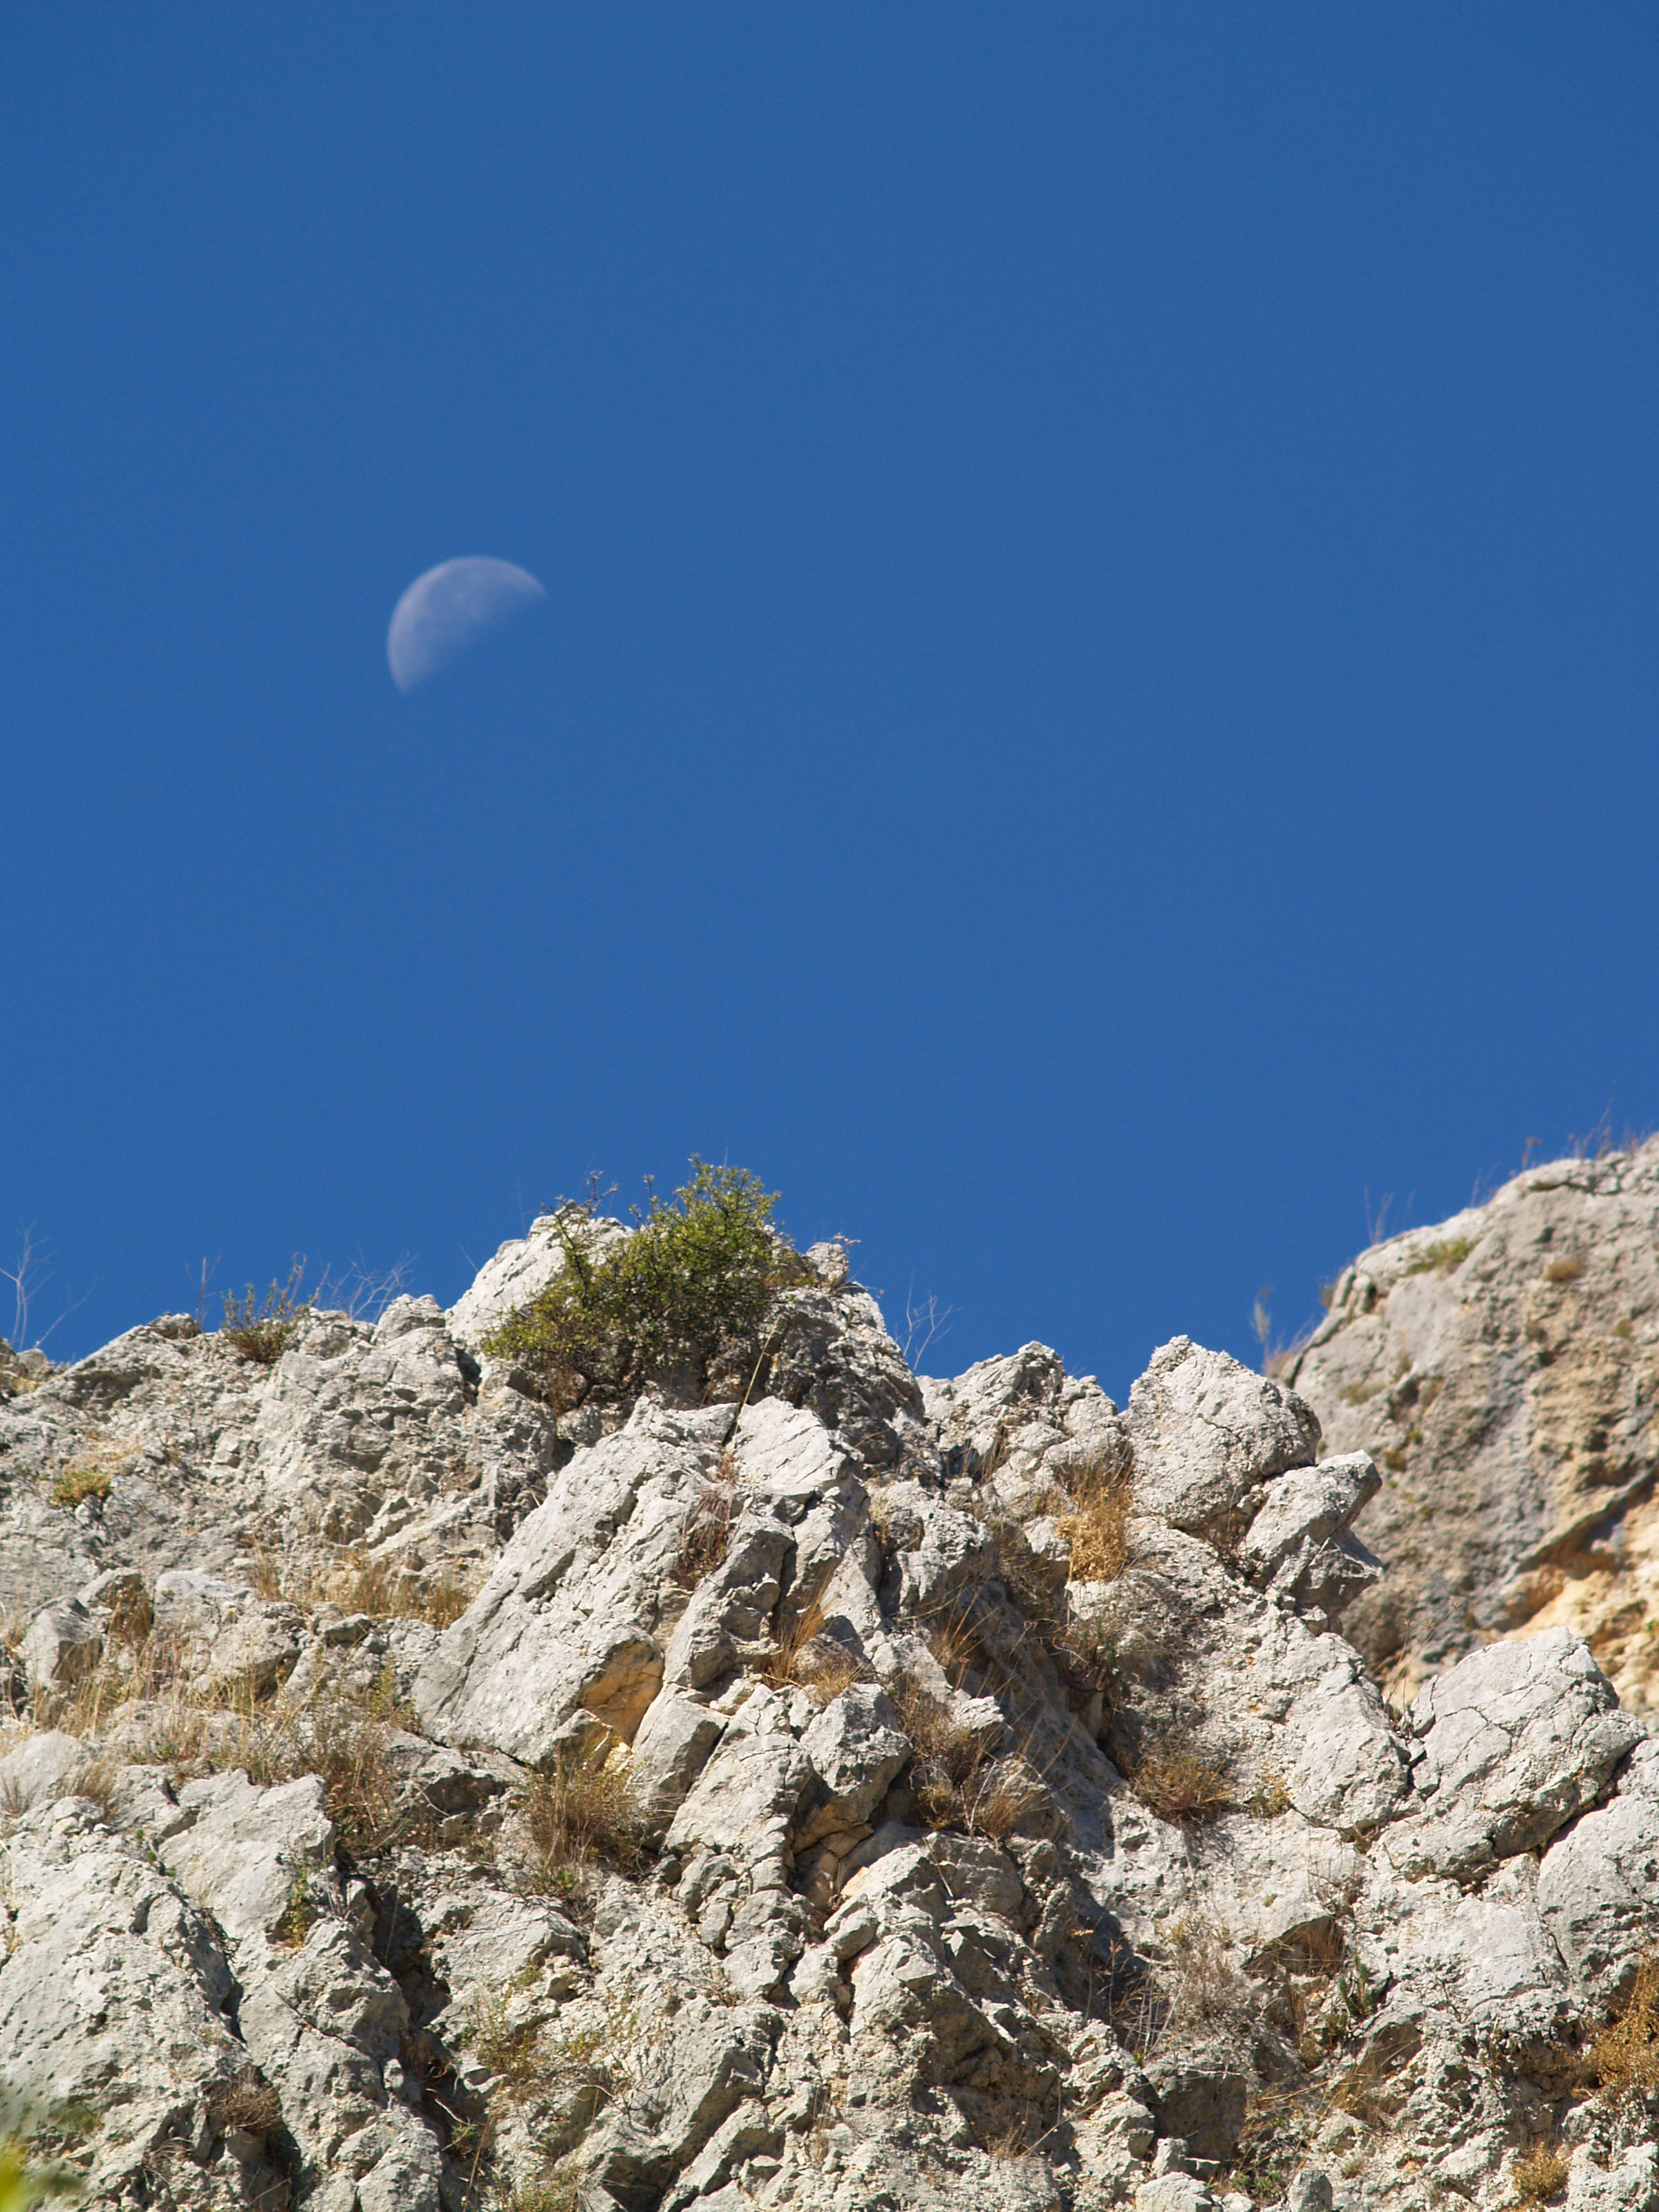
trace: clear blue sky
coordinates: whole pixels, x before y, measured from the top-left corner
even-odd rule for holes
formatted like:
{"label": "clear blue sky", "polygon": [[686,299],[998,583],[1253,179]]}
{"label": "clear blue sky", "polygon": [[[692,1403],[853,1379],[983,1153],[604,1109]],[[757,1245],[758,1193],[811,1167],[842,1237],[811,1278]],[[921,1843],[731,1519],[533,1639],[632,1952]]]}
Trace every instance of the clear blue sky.
{"label": "clear blue sky", "polygon": [[[48,1348],[76,1354],[216,1280],[413,1253],[416,1283],[449,1301],[495,1243],[595,1166],[631,1194],[698,1152],[762,1170],[797,1236],[857,1235],[859,1272],[900,1309],[911,1285],[958,1309],[935,1370],[1041,1337],[1118,1392],[1176,1329],[1251,1355],[1250,1302],[1264,1280],[1287,1331],[1365,1236],[1365,1193],[1432,1219],[1540,1138],[1659,1120],[1655,692],[1659,17],[1578,6],[592,8],[16,3],[0,24],[0,1249],[28,1224],[54,1255],[36,1322],[85,1293]],[[476,552],[523,564],[548,586],[539,612],[407,698],[389,680],[383,635],[398,594],[430,563]]]}

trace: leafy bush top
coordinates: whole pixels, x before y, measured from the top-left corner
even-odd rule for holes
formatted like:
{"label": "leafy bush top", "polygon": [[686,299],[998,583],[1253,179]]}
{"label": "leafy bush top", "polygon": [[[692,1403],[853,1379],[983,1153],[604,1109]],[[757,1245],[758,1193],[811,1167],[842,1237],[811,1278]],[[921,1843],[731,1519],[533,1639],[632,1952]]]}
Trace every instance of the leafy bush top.
{"label": "leafy bush top", "polygon": [[574,1407],[597,1384],[618,1390],[636,1387],[653,1373],[688,1364],[702,1375],[720,1356],[757,1358],[763,1352],[762,1328],[775,1291],[807,1279],[804,1265],[772,1222],[777,1198],[747,1169],[709,1165],[693,1156],[691,1179],[667,1202],[655,1197],[627,1241],[596,1259],[583,1232],[582,1210],[563,1208],[555,1224],[566,1258],[563,1273],[530,1304],[517,1310],[483,1342],[485,1353],[514,1363],[557,1412]]}

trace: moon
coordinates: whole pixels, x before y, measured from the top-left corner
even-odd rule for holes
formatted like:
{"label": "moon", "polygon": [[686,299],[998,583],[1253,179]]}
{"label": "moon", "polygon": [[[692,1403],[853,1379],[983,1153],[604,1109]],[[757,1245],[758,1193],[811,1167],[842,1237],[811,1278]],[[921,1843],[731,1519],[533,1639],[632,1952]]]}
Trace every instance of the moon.
{"label": "moon", "polygon": [[438,564],[418,577],[398,599],[387,632],[386,652],[392,677],[404,694],[462,657],[476,642],[546,596],[542,584],[526,570],[505,561],[484,556],[465,556]]}

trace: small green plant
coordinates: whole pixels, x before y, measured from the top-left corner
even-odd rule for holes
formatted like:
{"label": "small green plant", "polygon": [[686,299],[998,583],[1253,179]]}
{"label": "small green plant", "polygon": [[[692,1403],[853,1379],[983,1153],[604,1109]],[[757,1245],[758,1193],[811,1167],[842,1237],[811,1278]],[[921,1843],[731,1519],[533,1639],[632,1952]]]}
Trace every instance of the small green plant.
{"label": "small green plant", "polygon": [[311,1869],[303,1861],[291,1876],[284,1910],[273,1934],[273,1940],[283,1948],[297,1949],[302,1946],[317,1916],[310,1896]]}
{"label": "small green plant", "polygon": [[1433,1242],[1423,1248],[1412,1261],[1407,1272],[1413,1275],[1436,1271],[1448,1274],[1460,1266],[1474,1249],[1474,1240],[1468,1237]]}
{"label": "small green plant", "polygon": [[501,2201],[503,2212],[575,2212],[580,2202],[580,2175],[576,2168],[562,2161],[533,2180],[521,2183]]}
{"label": "small green plant", "polygon": [[50,1495],[52,1504],[71,1511],[88,1498],[103,1501],[110,1496],[113,1478],[108,1468],[98,1466],[65,1467],[53,1485]]}
{"label": "small green plant", "polygon": [[1269,1765],[1261,1769],[1246,1809],[1255,1818],[1274,1819],[1291,1807],[1292,1801],[1285,1776],[1279,1767]]}
{"label": "small green plant", "polygon": [[242,1358],[260,1365],[273,1365],[292,1340],[313,1300],[299,1297],[306,1262],[301,1255],[295,1255],[286,1284],[272,1281],[262,1300],[251,1282],[240,1300],[230,1292],[224,1293],[222,1333]]}
{"label": "small green plant", "polygon": [[546,2082],[549,2069],[540,2049],[540,2031],[533,2021],[512,2021],[504,1994],[481,1994],[465,2038],[482,2063],[505,2085],[514,2100],[528,2099]]}
{"label": "small green plant", "polygon": [[38,2153],[76,2148],[97,2126],[96,2118],[86,2105],[74,2100],[46,2113],[11,2091],[0,2088],[0,2212],[33,2212],[33,2208],[50,2200],[79,2197],[83,2186],[81,2175],[71,2166],[41,2159]]}
{"label": "small green plant", "polygon": [[564,1208],[556,1224],[566,1261],[562,1273],[532,1303],[517,1310],[483,1342],[486,1353],[514,1363],[557,1413],[574,1407],[595,1387],[620,1395],[636,1388],[653,1372],[688,1367],[703,1382],[712,1364],[756,1365],[766,1356],[762,1328],[776,1291],[810,1279],[803,1261],[783,1240],[772,1218],[776,1199],[749,1170],[708,1164],[693,1157],[691,1179],[666,1203],[654,1197],[627,1240],[596,1260],[580,1226],[582,1209]]}

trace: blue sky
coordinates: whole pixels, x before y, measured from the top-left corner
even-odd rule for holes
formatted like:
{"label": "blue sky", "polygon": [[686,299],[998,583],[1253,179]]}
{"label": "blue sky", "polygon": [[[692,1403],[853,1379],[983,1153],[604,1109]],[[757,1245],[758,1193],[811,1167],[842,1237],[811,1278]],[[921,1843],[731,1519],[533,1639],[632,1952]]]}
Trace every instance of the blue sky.
{"label": "blue sky", "polygon": [[[80,1297],[48,1348],[67,1357],[216,1282],[402,1255],[446,1302],[521,1219],[598,1168],[628,1196],[697,1152],[763,1171],[801,1240],[843,1231],[891,1311],[929,1293],[956,1310],[936,1370],[1041,1337],[1117,1393],[1176,1330],[1247,1353],[1258,1286],[1288,1333],[1393,1192],[1392,1226],[1452,1211],[1539,1139],[1659,1121],[1655,752],[1656,21],[1646,12],[1554,7],[601,9],[22,4],[0,24],[0,1248],[28,1224],[52,1255],[35,1323]],[[405,698],[383,657],[392,604],[428,565],[473,552],[522,563],[548,587],[538,612]]]}

